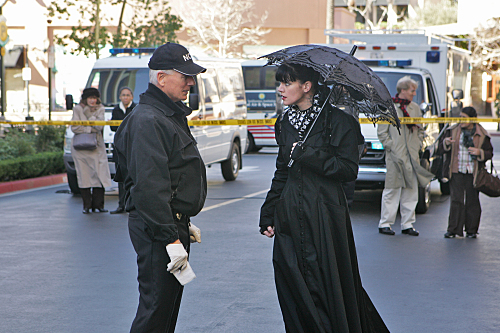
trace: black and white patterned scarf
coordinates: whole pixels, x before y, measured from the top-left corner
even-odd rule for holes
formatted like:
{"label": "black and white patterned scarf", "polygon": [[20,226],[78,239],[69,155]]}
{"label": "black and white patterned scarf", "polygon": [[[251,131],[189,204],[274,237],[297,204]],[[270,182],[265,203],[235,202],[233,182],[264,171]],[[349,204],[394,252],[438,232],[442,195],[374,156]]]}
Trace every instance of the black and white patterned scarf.
{"label": "black and white patterned scarf", "polygon": [[319,92],[313,96],[313,104],[310,108],[301,111],[296,105],[291,105],[287,107],[286,111],[288,114],[289,121],[292,126],[298,131],[299,135],[299,140],[302,140],[308,128],[318,116],[321,109],[319,98]]}

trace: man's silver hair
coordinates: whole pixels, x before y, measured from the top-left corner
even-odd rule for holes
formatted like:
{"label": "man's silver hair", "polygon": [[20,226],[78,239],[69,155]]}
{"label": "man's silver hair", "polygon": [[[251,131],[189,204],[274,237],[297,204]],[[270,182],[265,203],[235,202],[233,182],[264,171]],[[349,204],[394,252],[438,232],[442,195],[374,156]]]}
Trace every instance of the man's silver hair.
{"label": "man's silver hair", "polygon": [[417,81],[413,80],[409,75],[407,75],[398,80],[396,88],[398,93],[399,93],[403,90],[407,90],[411,88],[412,87],[418,88],[418,84]]}
{"label": "man's silver hair", "polygon": [[150,69],[149,74],[149,82],[155,85],[158,85],[157,74],[160,72],[162,72],[168,75],[172,75],[174,72],[174,70],[156,70]]}

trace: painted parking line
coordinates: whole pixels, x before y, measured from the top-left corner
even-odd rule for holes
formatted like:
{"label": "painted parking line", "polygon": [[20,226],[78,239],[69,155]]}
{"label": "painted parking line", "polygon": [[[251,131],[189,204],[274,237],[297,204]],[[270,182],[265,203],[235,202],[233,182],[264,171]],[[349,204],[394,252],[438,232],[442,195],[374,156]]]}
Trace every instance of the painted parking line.
{"label": "painted parking line", "polygon": [[229,200],[221,203],[203,208],[201,212],[205,212],[214,209],[230,204],[247,199],[248,198],[254,197],[264,193],[266,193],[270,190],[268,189],[265,190],[246,195],[240,198],[234,199]]}

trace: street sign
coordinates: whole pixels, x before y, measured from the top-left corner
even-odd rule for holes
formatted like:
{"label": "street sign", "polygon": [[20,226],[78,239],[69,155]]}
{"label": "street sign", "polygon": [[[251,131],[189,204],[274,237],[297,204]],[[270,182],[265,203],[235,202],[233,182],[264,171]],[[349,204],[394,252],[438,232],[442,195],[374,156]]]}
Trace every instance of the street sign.
{"label": "street sign", "polygon": [[27,67],[24,67],[22,70],[22,79],[25,81],[30,81],[31,79],[31,68]]}

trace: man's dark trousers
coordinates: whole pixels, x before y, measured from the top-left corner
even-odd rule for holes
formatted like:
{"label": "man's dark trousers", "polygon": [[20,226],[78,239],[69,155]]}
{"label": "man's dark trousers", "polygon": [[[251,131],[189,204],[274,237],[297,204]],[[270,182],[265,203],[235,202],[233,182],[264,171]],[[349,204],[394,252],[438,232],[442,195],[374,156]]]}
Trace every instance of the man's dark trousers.
{"label": "man's dark trousers", "polygon": [[[138,277],[140,297],[137,312],[131,328],[131,333],[170,333],[174,332],[183,291],[183,287],[171,273],[167,271],[167,265],[170,261],[165,246],[161,242],[152,240],[152,233],[142,218],[138,214],[136,210],[130,212],[128,221],[130,237],[134,248],[137,254]],[[190,243],[187,216],[179,220],[174,219],[177,226],[180,240],[188,252]]]}
{"label": "man's dark trousers", "polygon": [[126,193],[124,188],[124,184],[121,182],[118,183],[119,196],[118,207],[125,209],[125,195]]}

